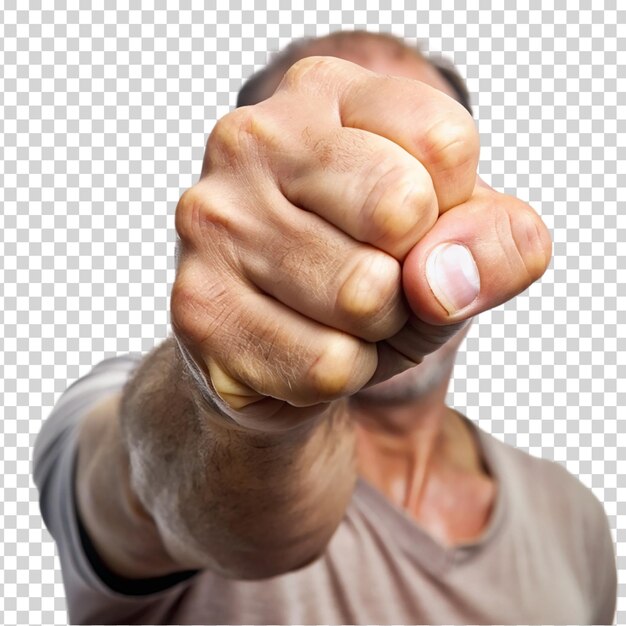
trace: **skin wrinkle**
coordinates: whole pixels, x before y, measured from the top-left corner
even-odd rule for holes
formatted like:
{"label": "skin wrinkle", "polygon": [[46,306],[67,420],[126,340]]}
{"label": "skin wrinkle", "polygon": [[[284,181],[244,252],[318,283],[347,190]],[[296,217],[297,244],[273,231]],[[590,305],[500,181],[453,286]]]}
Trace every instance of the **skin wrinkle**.
{"label": "skin wrinkle", "polygon": [[[172,322],[178,331],[184,335],[188,335],[191,326],[190,317],[205,320],[204,329],[198,333],[198,324],[194,325],[194,331],[193,340],[200,345],[208,345],[214,334],[223,327],[225,321],[237,312],[231,300],[228,306],[219,306],[220,302],[226,298],[227,292],[221,284],[215,286],[218,290],[210,300],[198,301],[197,296],[197,290],[182,287],[179,277],[177,290],[183,290],[183,296],[179,296],[175,302],[184,302],[184,309],[172,308]],[[209,307],[217,312],[212,316],[207,316],[206,311]],[[208,307],[206,302],[210,302]]]}
{"label": "skin wrinkle", "polygon": [[[259,319],[248,316],[245,320],[231,331],[232,342],[228,342],[231,346],[240,343],[243,347],[249,342],[255,342],[257,346],[261,348],[261,353],[270,345],[277,344],[277,335],[281,330],[275,325],[269,324],[267,319]],[[267,384],[267,378],[273,377],[274,373],[258,361],[252,362],[241,354],[241,350],[237,350],[237,354],[234,360],[230,351],[222,357],[229,366],[222,366],[226,371],[252,389],[263,389]]]}
{"label": "skin wrinkle", "polygon": [[[367,328],[354,328],[354,335],[360,330],[362,338],[368,340],[377,339],[371,335],[379,326],[387,327],[386,321],[396,314],[397,301],[401,296],[401,271],[399,265],[394,261],[393,269],[387,259],[393,259],[388,256],[382,257],[382,252],[378,255],[361,255],[353,258],[355,261],[349,273],[338,290],[335,302],[335,310],[339,311],[342,317],[347,316],[354,319],[353,323],[362,322],[365,317],[368,323]],[[374,307],[357,306],[353,304],[359,301],[359,296],[363,293],[367,304],[367,299],[371,300],[371,288],[378,290],[379,296]],[[389,268],[384,277],[379,270],[375,275],[376,285],[371,285],[372,265],[376,263],[380,264],[384,259]],[[393,285],[393,289],[389,289],[388,285]],[[368,266],[363,268],[364,262]],[[402,320],[398,320],[398,327]]]}
{"label": "skin wrinkle", "polygon": [[[176,228],[181,230],[183,234],[179,256],[184,252],[185,261],[189,262],[191,255],[195,258],[203,258],[210,254],[213,268],[225,269],[233,273],[241,263],[238,250],[232,235],[242,228],[241,217],[235,221],[233,212],[219,209],[220,203],[213,200],[215,193],[209,178],[202,182],[202,197],[199,196],[199,191],[193,187],[183,194],[178,204],[176,212]],[[177,268],[177,276],[181,266],[179,262]]]}
{"label": "skin wrinkle", "polygon": [[[413,187],[407,190],[407,195],[415,194],[418,206],[420,197],[427,194],[414,193],[413,182],[409,181],[410,172],[396,164],[390,168],[387,164],[390,155],[379,146],[368,148],[368,142],[372,140],[363,131],[343,129],[338,136],[349,137],[352,144],[362,146],[359,157],[353,158],[350,166],[342,167],[337,166],[338,161],[334,160],[332,165],[328,165],[327,171],[339,172],[350,167],[359,171],[362,163],[365,168],[358,176],[353,176],[355,187],[351,189],[351,178],[341,179],[341,184],[345,185],[342,195],[348,198],[361,196],[362,183],[361,179],[378,181],[368,193],[369,197],[363,201],[360,219],[349,219],[340,205],[336,207],[337,217],[332,221],[340,228],[346,221],[355,239],[377,244],[379,239],[390,240],[385,248],[391,246],[397,250],[395,256],[402,256],[397,252],[406,253],[407,244],[402,242],[415,230],[417,220],[408,214],[408,209],[394,215],[394,206],[400,206],[399,201],[393,201],[393,196],[397,195],[400,187]],[[308,210],[315,199],[306,195],[311,186],[320,184],[321,172],[317,172],[293,179],[283,187],[282,192],[295,204]],[[380,204],[380,208],[385,214],[376,219],[378,212],[367,205]],[[326,210],[321,217],[326,218]],[[396,237],[400,241],[394,244]],[[425,178],[425,173],[419,177]]]}
{"label": "skin wrinkle", "polygon": [[[511,213],[507,211],[510,233],[517,252],[527,272],[529,281],[535,281],[541,274],[541,270],[546,264],[545,252],[541,242],[541,236],[536,221],[525,217],[522,222],[523,227],[520,227],[520,221],[514,223]],[[521,249],[532,250],[533,254],[523,255],[520,251]],[[526,246],[520,243],[524,239]],[[537,262],[541,256],[541,263]],[[541,251],[539,255],[536,252]]]}
{"label": "skin wrinkle", "polygon": [[[306,245],[295,245],[289,249],[288,253],[281,257],[280,264],[290,269],[283,274],[287,275],[288,271],[293,271],[303,276],[308,278],[308,282],[311,288],[309,297],[319,303],[327,303],[329,294],[324,283],[326,279],[330,285],[335,281],[336,276],[342,274],[341,267],[334,268],[330,276],[323,276],[321,271],[316,268],[326,266],[326,259],[313,266],[313,270],[310,266],[304,264],[301,256],[303,250],[308,248]],[[283,281],[277,281],[277,284],[283,284]],[[316,248],[316,253],[320,248]]]}
{"label": "skin wrinkle", "polygon": [[[381,205],[387,198],[397,179],[401,181],[405,179],[406,173],[404,167],[399,167],[394,163],[391,168],[385,166],[383,175],[375,177],[368,175],[367,180],[374,178],[376,182],[369,192],[360,211],[362,216],[366,217],[366,222],[372,224],[375,229],[379,231],[377,235],[374,239],[374,243],[389,234],[389,221],[393,220],[394,215],[388,212],[383,214],[384,218],[382,221],[378,216],[381,211]],[[380,166],[379,162],[370,170],[375,172]]]}
{"label": "skin wrinkle", "polygon": [[[513,234],[513,226],[511,222],[511,217],[508,211],[500,211],[494,206],[493,211],[496,218],[494,222],[498,239],[503,250],[507,250],[506,259],[512,272],[515,268],[513,257],[519,261],[519,265],[523,267],[529,275],[528,269],[516,243]],[[509,253],[513,251],[513,256]]]}
{"label": "skin wrinkle", "polygon": [[[454,151],[449,149],[455,146],[466,146],[469,142],[467,138],[467,132],[462,129],[446,143],[435,145],[431,142],[424,142],[423,137],[429,138],[432,135],[438,135],[435,129],[440,126],[444,126],[444,123],[440,122],[430,129],[418,139],[416,143],[421,143],[426,145],[426,153],[429,157],[435,171],[447,171],[467,164],[468,162],[476,160],[475,150],[471,149],[458,150]],[[453,153],[458,155],[459,151],[467,156],[462,159],[450,161],[449,154]],[[445,154],[445,158],[440,158],[445,164],[441,167],[437,167],[438,159],[432,157],[443,154]],[[446,131],[450,132],[450,127],[446,125]]]}

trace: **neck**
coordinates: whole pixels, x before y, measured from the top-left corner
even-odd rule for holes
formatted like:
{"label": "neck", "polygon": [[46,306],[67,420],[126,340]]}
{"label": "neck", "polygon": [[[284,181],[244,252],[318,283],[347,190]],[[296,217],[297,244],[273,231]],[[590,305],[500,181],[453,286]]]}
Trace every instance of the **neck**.
{"label": "neck", "polygon": [[357,395],[352,397],[349,404],[351,412],[358,425],[370,432],[383,438],[387,438],[400,448],[411,447],[413,443],[430,439],[441,430],[448,408],[445,403],[445,398],[449,381],[449,375],[443,377],[438,384],[434,385],[426,392],[413,396],[409,396],[397,402],[391,401],[385,396],[380,400],[370,394],[362,396]]}
{"label": "neck", "polygon": [[451,467],[464,471],[482,473],[482,467],[478,448],[467,425],[458,414],[444,404],[449,379],[447,378],[428,392],[401,404],[378,404],[369,397],[367,402],[356,399],[349,404],[356,425],[357,447],[357,462],[360,475],[388,496],[398,506],[415,512],[419,507],[429,478]]}

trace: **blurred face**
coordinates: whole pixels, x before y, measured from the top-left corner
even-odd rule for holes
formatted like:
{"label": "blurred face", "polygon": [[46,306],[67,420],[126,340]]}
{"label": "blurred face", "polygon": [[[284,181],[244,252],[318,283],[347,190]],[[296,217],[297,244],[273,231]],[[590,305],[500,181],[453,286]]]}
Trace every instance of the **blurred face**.
{"label": "blurred face", "polygon": [[397,51],[384,41],[355,39],[346,41],[339,45],[334,42],[326,40],[315,42],[306,50],[307,55],[335,56],[350,61],[377,73],[405,77],[421,81],[438,89],[451,97],[456,98],[455,92],[441,75],[427,60],[408,50]]}
{"label": "blurred face", "polygon": [[[399,51],[387,42],[383,40],[360,38],[354,38],[353,40],[337,41],[323,39],[315,41],[306,48],[300,58],[307,56],[333,56],[350,61],[377,73],[399,76],[415,79],[428,84],[456,99],[456,94],[449,84],[433,66],[425,59],[408,49]],[[265,85],[258,95],[260,101],[272,95],[283,76],[280,72],[275,72],[266,79]]]}
{"label": "blurred face", "polygon": [[[377,73],[399,76],[418,80],[438,89],[451,97],[456,98],[455,92],[437,70],[424,59],[409,51],[397,51],[387,42],[374,39],[356,39],[339,42],[328,40],[320,40],[312,43],[306,50],[305,56],[334,56],[353,62]],[[384,382],[359,392],[356,397],[370,402],[398,403],[416,400],[448,384],[457,350],[467,331],[468,326],[437,351],[425,357],[422,363]],[[282,76],[274,76],[268,81],[266,97],[270,96],[278,85]]]}

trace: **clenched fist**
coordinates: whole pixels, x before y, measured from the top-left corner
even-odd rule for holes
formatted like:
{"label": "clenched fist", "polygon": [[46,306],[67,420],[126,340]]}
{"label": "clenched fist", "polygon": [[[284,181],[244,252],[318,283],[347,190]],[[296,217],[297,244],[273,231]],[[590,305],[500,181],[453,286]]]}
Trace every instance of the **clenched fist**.
{"label": "clenched fist", "polygon": [[181,197],[175,218],[180,241],[178,268],[170,305],[175,334],[206,398],[241,426],[270,430],[285,429],[314,414],[327,403],[410,368],[452,336],[467,319],[513,297],[544,274],[552,249],[547,229],[534,211],[520,200],[497,193],[477,178],[479,140],[472,118],[461,105],[435,88],[414,80],[378,74],[347,61],[329,57],[308,57],[291,66],[273,96],[261,103],[235,110],[218,122],[208,140],[201,180]]}

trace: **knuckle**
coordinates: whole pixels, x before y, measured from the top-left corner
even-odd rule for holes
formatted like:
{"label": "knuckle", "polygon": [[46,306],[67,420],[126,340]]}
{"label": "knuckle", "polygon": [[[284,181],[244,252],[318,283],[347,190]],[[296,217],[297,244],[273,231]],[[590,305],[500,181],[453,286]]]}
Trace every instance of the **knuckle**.
{"label": "knuckle", "polygon": [[197,186],[194,186],[184,192],[178,202],[175,213],[175,227],[179,236],[185,244],[191,241],[196,230],[196,226],[200,220],[199,215],[203,205],[204,199],[199,191]]}
{"label": "knuckle", "polygon": [[373,374],[376,364],[376,350],[375,345],[365,343],[352,336],[337,332],[328,335],[319,346],[317,356],[305,375],[305,383],[312,402],[328,402],[356,392],[370,379]]}
{"label": "knuckle", "polygon": [[278,89],[294,90],[310,85],[317,86],[323,83],[328,79],[329,75],[335,73],[341,61],[333,57],[319,56],[310,56],[300,59],[290,66],[286,71]]}
{"label": "knuckle", "polygon": [[411,216],[415,216],[415,221],[413,229],[407,231],[410,237],[409,244],[411,249],[435,224],[439,215],[439,206],[433,184],[430,178],[412,185],[402,204],[402,208],[404,212],[408,212]]}
{"label": "knuckle", "polygon": [[399,196],[405,196],[408,192],[407,187],[410,183],[406,179],[406,171],[394,163],[384,174],[378,177],[378,172],[373,172],[377,179],[368,192],[361,210],[362,223],[365,224],[374,243],[378,240],[384,238],[391,238],[403,234],[406,230],[399,230],[406,225],[405,221],[408,216],[398,201]]}
{"label": "knuckle", "polygon": [[[228,195],[228,189],[213,183],[210,178],[206,178],[183,193],[177,205],[175,215],[175,228],[184,246],[195,248],[201,247],[205,248],[209,240],[215,248],[222,239],[222,233],[230,233],[236,229],[237,221],[236,216],[233,212],[228,210],[225,199]],[[219,200],[218,188],[225,192],[223,198]],[[199,239],[210,230],[211,234],[209,238]],[[238,220],[241,221],[241,213]]]}
{"label": "knuckle", "polygon": [[540,278],[546,270],[550,262],[552,245],[550,235],[547,228],[537,213],[529,206],[521,202],[514,210],[507,212],[510,232],[517,251],[521,259],[526,272],[529,284]]}
{"label": "knuckle", "polygon": [[170,299],[170,309],[171,323],[175,333],[179,337],[194,344],[202,343],[204,336],[200,336],[198,320],[199,321],[202,307],[198,301],[196,285],[191,281],[179,270],[178,274],[172,288]]}
{"label": "knuckle", "polygon": [[204,267],[192,262],[186,262],[179,267],[172,289],[170,300],[170,312],[172,328],[177,336],[194,345],[202,345],[226,322],[228,315],[232,315],[236,309],[228,296],[226,285],[227,281],[221,280],[219,276],[214,276],[205,271]]}
{"label": "knuckle", "polygon": [[238,108],[217,121],[209,137],[206,149],[209,165],[226,165],[232,167],[250,156],[258,152],[258,146],[271,138],[272,134],[266,122],[266,116],[261,114],[262,105],[252,105]]}
{"label": "knuckle", "polygon": [[207,153],[211,156],[212,160],[220,158],[224,159],[228,161],[232,161],[238,156],[239,142],[239,132],[240,122],[244,116],[248,114],[245,108],[236,110],[219,119],[216,123],[209,137],[207,148]]}
{"label": "knuckle", "polygon": [[375,244],[383,243],[386,249],[399,249],[401,257],[406,252],[407,242],[413,245],[417,242],[414,239],[417,231],[423,232],[435,223],[438,212],[436,196],[431,181],[417,180],[414,172],[407,172],[406,168],[397,166],[392,168],[376,182],[367,196],[361,212],[363,218],[361,221],[367,231],[367,240]]}
{"label": "knuckle", "polygon": [[336,313],[356,335],[370,341],[376,341],[390,336],[400,328],[405,320],[401,294],[401,267],[398,261],[384,252],[373,249],[362,255],[353,266],[348,276],[339,289],[336,300]]}
{"label": "knuckle", "polygon": [[416,213],[415,208],[419,208],[418,216],[420,222],[426,222],[430,227],[434,224],[438,216],[438,208],[436,195],[432,181],[430,177],[424,176],[416,182],[410,181],[413,183],[409,188],[408,194],[406,196],[406,200],[403,204],[409,209]]}
{"label": "knuckle", "polygon": [[479,153],[479,135],[473,120],[469,114],[463,110],[451,120],[449,115],[442,117],[427,130],[421,140],[428,163],[438,171],[450,171],[472,162],[478,163]]}

